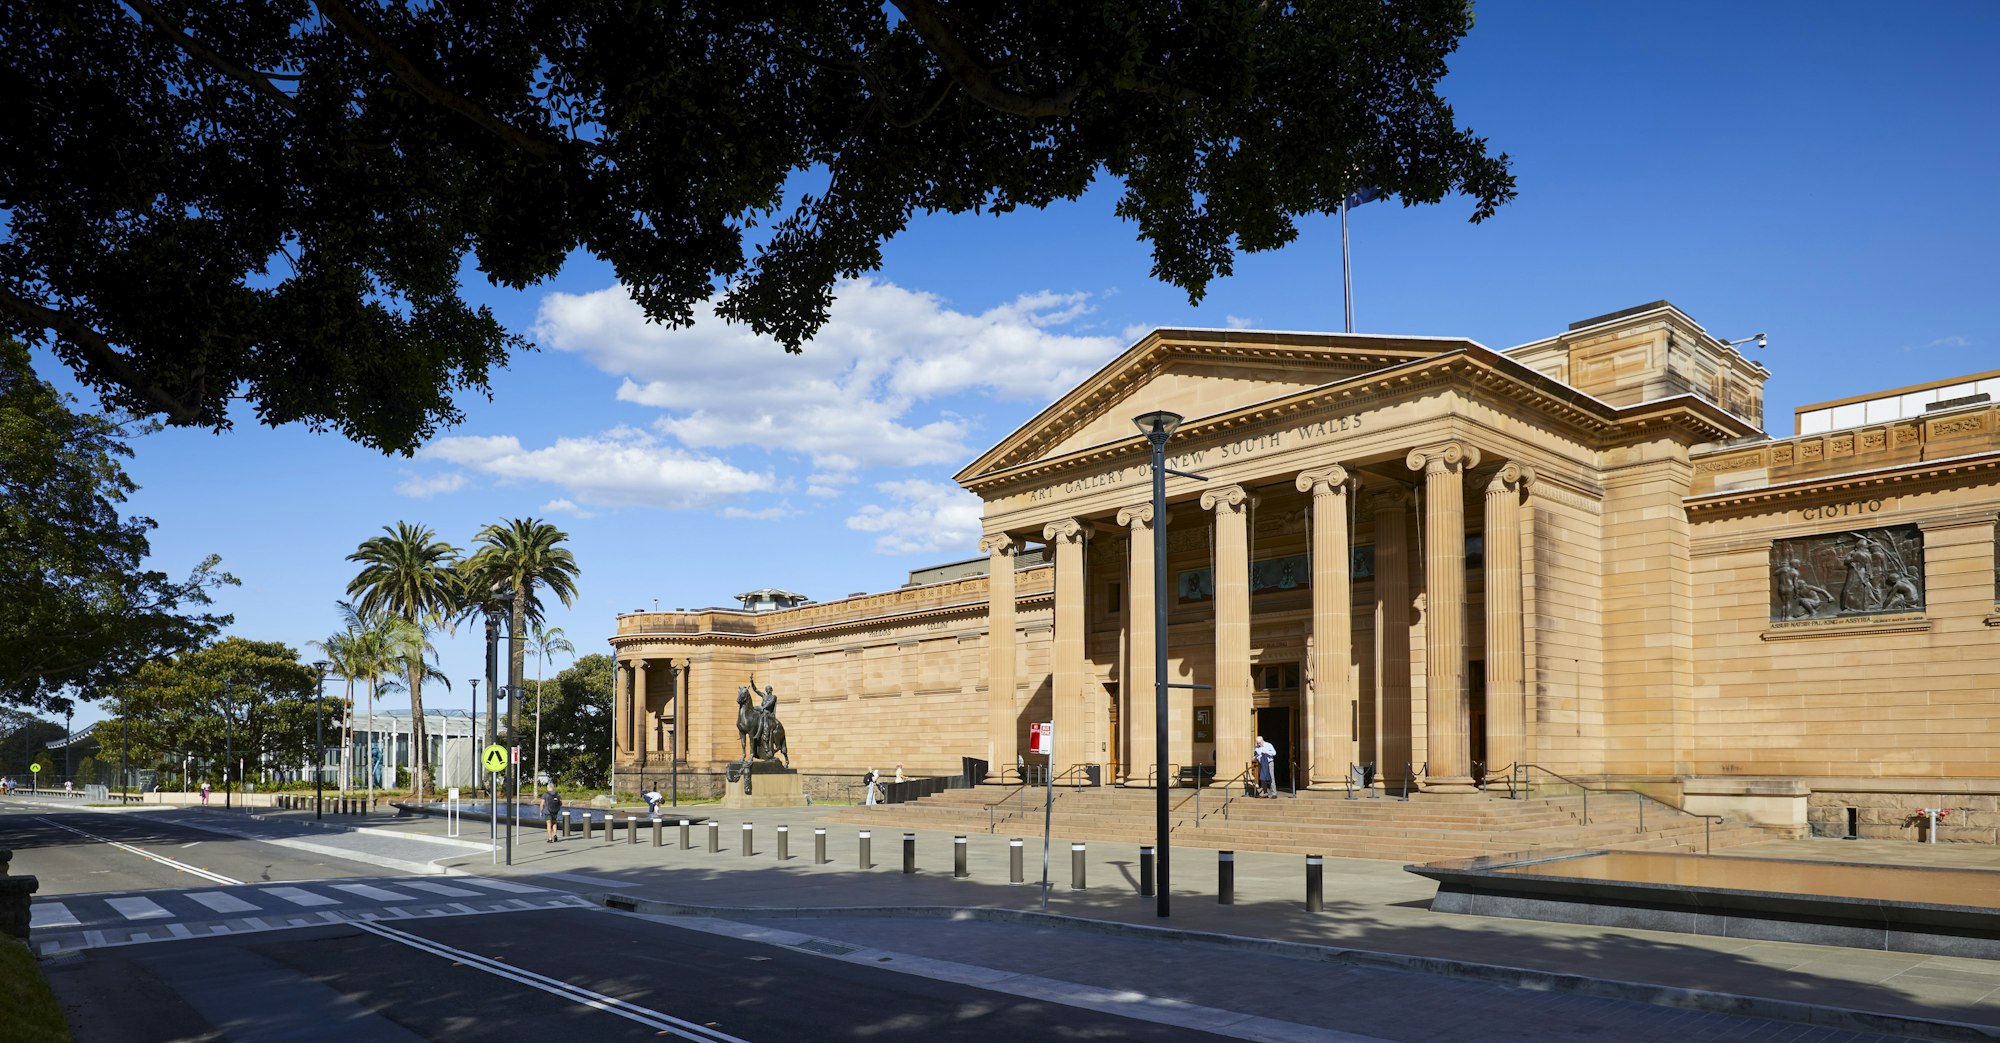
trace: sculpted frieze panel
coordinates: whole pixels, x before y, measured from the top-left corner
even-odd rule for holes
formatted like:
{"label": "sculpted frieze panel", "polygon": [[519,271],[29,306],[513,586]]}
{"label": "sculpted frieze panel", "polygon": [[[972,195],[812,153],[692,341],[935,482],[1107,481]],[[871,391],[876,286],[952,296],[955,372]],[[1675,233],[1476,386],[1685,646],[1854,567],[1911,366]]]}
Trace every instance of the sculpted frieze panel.
{"label": "sculpted frieze panel", "polygon": [[1771,554],[1771,620],[1778,621],[1920,611],[1925,607],[1922,532],[1913,524],[1814,535],[1773,542]]}

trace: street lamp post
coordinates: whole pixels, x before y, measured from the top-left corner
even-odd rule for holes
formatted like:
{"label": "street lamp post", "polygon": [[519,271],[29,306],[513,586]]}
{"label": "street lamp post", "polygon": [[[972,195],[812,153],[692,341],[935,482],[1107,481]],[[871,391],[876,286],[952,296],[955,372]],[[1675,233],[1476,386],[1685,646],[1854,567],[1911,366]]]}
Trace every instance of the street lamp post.
{"label": "street lamp post", "polygon": [[1151,449],[1154,571],[1154,592],[1155,761],[1158,780],[1156,787],[1156,900],[1158,917],[1170,915],[1170,879],[1169,780],[1165,773],[1169,762],[1168,739],[1168,695],[1167,558],[1165,486],[1165,446],[1184,418],[1170,411],[1157,411],[1134,418],[1134,423],[1147,439]]}
{"label": "street lamp post", "polygon": [[225,742],[224,776],[225,788],[225,809],[231,808],[231,781],[229,769],[233,759],[233,683],[226,680],[224,698]]}
{"label": "street lamp post", "polygon": [[479,741],[480,735],[478,727],[478,689],[481,679],[476,677],[470,680],[472,702],[471,739],[473,767],[472,775],[474,780],[472,789],[476,795],[481,746]]}
{"label": "street lamp post", "polygon": [[316,661],[314,665],[316,672],[315,701],[315,752],[312,766],[315,778],[315,819],[323,819],[323,766],[324,754],[323,731],[323,687],[325,674],[329,664],[325,661]]}
{"label": "street lamp post", "polygon": [[71,748],[73,744],[73,707],[65,710],[66,722],[66,738],[64,746],[65,754],[65,768],[64,775],[66,780],[72,779],[73,775]]}
{"label": "street lamp post", "polygon": [[[511,866],[514,834],[518,824],[519,809],[516,797],[518,782],[518,758],[510,755],[508,769],[503,782],[510,805],[506,833],[506,864]],[[504,685],[507,715],[510,723],[515,720],[515,685]],[[511,727],[507,735],[510,752],[517,749],[515,736]],[[607,832],[610,827],[607,813]]]}

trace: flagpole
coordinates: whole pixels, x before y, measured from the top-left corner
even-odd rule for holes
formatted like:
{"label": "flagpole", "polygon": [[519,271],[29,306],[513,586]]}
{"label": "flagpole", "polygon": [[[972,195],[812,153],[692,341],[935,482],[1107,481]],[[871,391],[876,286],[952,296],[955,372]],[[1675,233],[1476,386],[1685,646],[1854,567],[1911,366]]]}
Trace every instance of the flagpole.
{"label": "flagpole", "polygon": [[1354,329],[1352,299],[1352,285],[1350,265],[1348,219],[1347,215],[1348,209],[1347,198],[1343,196],[1340,209],[1342,256],[1343,293],[1345,316],[1345,332],[1352,333]]}

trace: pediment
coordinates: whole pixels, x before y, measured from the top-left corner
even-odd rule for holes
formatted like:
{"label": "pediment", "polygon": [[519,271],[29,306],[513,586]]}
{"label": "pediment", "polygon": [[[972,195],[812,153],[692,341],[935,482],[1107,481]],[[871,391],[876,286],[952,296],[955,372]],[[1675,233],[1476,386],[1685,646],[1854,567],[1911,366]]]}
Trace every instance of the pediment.
{"label": "pediment", "polygon": [[1137,437],[1132,417],[1156,410],[1171,410],[1194,422],[1461,347],[1463,340],[1344,334],[1319,334],[1157,329],[974,462],[956,477],[961,484],[982,475]]}

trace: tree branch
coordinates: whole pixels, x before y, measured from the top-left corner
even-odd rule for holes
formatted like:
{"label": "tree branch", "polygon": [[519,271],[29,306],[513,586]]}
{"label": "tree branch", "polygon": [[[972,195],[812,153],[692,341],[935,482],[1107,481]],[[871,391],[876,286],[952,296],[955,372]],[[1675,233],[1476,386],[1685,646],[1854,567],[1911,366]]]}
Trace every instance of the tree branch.
{"label": "tree branch", "polygon": [[151,383],[98,332],[76,319],[19,296],[4,286],[0,286],[0,305],[35,325],[55,331],[77,346],[87,358],[106,369],[119,385],[142,397],[166,414],[171,422],[187,425],[201,420],[201,411]]}
{"label": "tree branch", "polygon": [[1068,116],[1075,101],[1081,94],[1083,84],[1080,80],[1057,94],[1036,97],[1021,93],[1004,85],[994,78],[982,60],[960,41],[945,23],[932,0],[890,0],[939,59],[945,71],[978,102],[997,111],[1030,118]]}
{"label": "tree branch", "polygon": [[256,93],[275,103],[292,115],[298,116],[298,110],[293,100],[269,81],[248,68],[234,63],[180,30],[146,0],[124,0],[128,6],[179,47],[219,72],[249,87]]}
{"label": "tree branch", "polygon": [[558,145],[543,138],[522,131],[468,99],[426,76],[410,59],[391,46],[338,0],[315,0],[316,6],[348,37],[389,68],[398,79],[428,101],[460,115],[510,144],[541,159],[554,159],[558,152]]}

